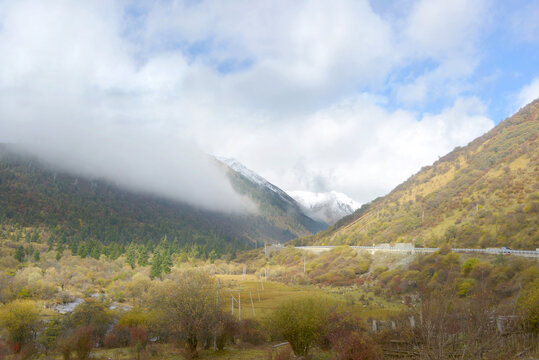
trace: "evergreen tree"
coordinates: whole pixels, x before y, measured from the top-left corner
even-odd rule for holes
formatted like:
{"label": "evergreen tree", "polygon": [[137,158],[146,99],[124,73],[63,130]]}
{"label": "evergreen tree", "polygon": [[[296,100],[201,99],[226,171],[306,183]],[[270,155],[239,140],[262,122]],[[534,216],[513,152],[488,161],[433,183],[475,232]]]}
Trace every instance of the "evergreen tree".
{"label": "evergreen tree", "polygon": [[155,251],[153,255],[151,264],[150,277],[151,279],[155,279],[157,277],[161,277],[162,273],[162,262],[161,255],[159,251]]}
{"label": "evergreen tree", "polygon": [[26,255],[31,256],[34,254],[34,249],[32,245],[29,245],[28,249],[27,247],[25,251],[26,253]]}
{"label": "evergreen tree", "polygon": [[211,263],[213,264],[214,262],[218,257],[218,256],[215,250],[212,249],[209,254],[208,257]]}
{"label": "evergreen tree", "polygon": [[190,257],[194,259],[199,257],[200,255],[200,253],[197,244],[193,244],[190,250],[189,257]]}
{"label": "evergreen tree", "polygon": [[133,245],[131,245],[128,249],[126,256],[126,263],[130,265],[132,269],[134,269],[136,265],[136,253],[135,249]]}
{"label": "evergreen tree", "polygon": [[40,261],[40,251],[38,250],[37,249],[34,253],[34,261],[36,262]]}
{"label": "evergreen tree", "polygon": [[170,252],[169,251],[165,251],[162,257],[162,269],[163,273],[168,274],[171,272],[171,268],[173,265]]}
{"label": "evergreen tree", "polygon": [[23,262],[25,258],[25,251],[23,246],[21,245],[16,249],[15,256],[14,254],[15,259],[19,261],[19,262]]}
{"label": "evergreen tree", "polygon": [[147,266],[149,262],[149,258],[148,251],[144,245],[142,245],[139,251],[138,260],[138,265],[141,266]]}
{"label": "evergreen tree", "polygon": [[55,240],[54,241],[54,236],[52,235],[50,235],[47,241],[47,245],[49,246],[48,251],[51,251],[53,248]]}

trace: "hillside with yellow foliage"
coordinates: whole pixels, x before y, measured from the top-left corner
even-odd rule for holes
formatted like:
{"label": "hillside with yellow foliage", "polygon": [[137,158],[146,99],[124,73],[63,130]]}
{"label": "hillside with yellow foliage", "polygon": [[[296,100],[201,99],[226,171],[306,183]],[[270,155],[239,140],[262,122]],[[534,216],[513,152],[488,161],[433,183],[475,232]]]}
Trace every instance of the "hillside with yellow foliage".
{"label": "hillside with yellow foliage", "polygon": [[294,240],[294,244],[341,245],[367,245],[385,243],[412,242],[419,246],[433,247],[448,244],[452,246],[479,248],[506,246],[517,249],[537,249],[539,245],[539,98],[497,125],[490,131],[463,147],[458,147],[431,165],[423,168],[388,194],[367,204],[326,231],[315,235]]}

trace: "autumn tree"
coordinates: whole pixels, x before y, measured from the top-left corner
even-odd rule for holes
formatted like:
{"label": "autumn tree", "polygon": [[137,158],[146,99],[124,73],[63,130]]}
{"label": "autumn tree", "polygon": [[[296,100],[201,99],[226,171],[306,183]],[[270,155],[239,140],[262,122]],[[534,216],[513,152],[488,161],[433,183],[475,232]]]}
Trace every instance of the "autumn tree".
{"label": "autumn tree", "polygon": [[32,342],[35,338],[40,325],[39,310],[35,302],[28,300],[16,300],[0,307],[0,329],[4,329],[6,333],[8,341],[11,343],[14,351],[19,352],[23,346]]}
{"label": "autumn tree", "polygon": [[158,284],[152,293],[150,305],[156,315],[161,326],[165,328],[172,338],[181,343],[185,343],[188,351],[194,357],[197,353],[197,346],[205,334],[214,333],[219,325],[218,316],[219,311],[216,306],[216,288],[214,279],[202,272],[187,271],[174,281],[167,281],[162,284]]}
{"label": "autumn tree", "polygon": [[303,356],[307,355],[312,345],[319,340],[322,330],[323,325],[327,322],[330,314],[330,304],[326,299],[305,298],[291,300],[282,304],[273,314],[271,321],[272,326],[289,342],[294,352],[298,356]]}
{"label": "autumn tree", "polygon": [[106,306],[101,302],[94,299],[88,299],[76,307],[70,317],[70,325],[74,328],[90,328],[95,335],[96,339],[101,343],[112,321],[112,316]]}

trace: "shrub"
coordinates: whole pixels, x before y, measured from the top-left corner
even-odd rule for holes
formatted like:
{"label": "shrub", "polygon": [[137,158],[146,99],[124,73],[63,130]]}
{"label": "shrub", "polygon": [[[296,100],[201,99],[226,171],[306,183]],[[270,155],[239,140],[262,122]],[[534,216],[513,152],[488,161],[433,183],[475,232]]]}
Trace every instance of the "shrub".
{"label": "shrub", "polygon": [[148,333],[146,329],[144,327],[140,326],[135,326],[137,327],[132,327],[130,330],[130,338],[131,346],[132,346],[136,347],[139,343],[144,350],[146,347],[149,339],[148,338]]}
{"label": "shrub", "polygon": [[319,340],[319,344],[324,350],[341,346],[340,342],[352,332],[359,332],[363,330],[361,323],[361,319],[356,315],[352,313],[343,311],[332,311],[326,322],[322,326]]}
{"label": "shrub", "polygon": [[84,360],[88,359],[94,344],[95,344],[95,332],[92,326],[84,326],[76,329],[70,340],[72,348],[76,353],[79,360]]}
{"label": "shrub", "polygon": [[375,360],[382,359],[382,353],[381,348],[377,345],[365,334],[361,334],[357,332],[351,332],[346,337],[341,340],[340,345],[337,349],[337,360],[344,360],[357,359],[368,360]]}
{"label": "shrub", "polygon": [[323,299],[307,298],[291,300],[282,304],[273,314],[272,321],[272,325],[290,344],[294,352],[298,356],[305,356],[309,351],[312,345],[319,340],[322,326],[326,323],[330,313],[330,304]]}
{"label": "shrub", "polygon": [[16,300],[0,307],[0,328],[4,328],[6,331],[8,336],[8,340],[11,344],[14,352],[18,353],[24,345],[31,343],[34,338],[40,324],[39,317],[39,310],[33,301],[27,300]]}
{"label": "shrub", "polygon": [[105,335],[112,321],[112,316],[106,306],[102,302],[92,299],[88,299],[76,307],[71,315],[72,326],[75,327],[84,328],[91,327],[94,335],[99,342],[102,342]]}
{"label": "shrub", "polygon": [[461,274],[467,276],[471,271],[476,264],[480,263],[480,260],[476,258],[469,258],[463,263],[460,270]]}
{"label": "shrub", "polygon": [[239,336],[242,342],[245,342],[253,345],[257,345],[261,344],[265,342],[266,338],[262,330],[259,322],[253,319],[245,319],[241,321],[239,328]]}

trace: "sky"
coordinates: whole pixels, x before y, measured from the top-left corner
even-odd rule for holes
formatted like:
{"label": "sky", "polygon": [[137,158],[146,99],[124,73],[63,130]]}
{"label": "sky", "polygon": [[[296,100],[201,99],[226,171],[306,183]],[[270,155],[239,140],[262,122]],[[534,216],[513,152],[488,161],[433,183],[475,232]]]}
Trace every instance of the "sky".
{"label": "sky", "polygon": [[78,173],[109,179],[131,188],[165,195],[213,210],[253,211],[249,201],[234,193],[223,173],[202,153],[235,158],[282,189],[319,192],[340,191],[362,204],[380,196],[457,146],[463,146],[539,96],[539,1],[433,0],[356,0],[266,1],[230,0],[138,1],[0,0],[0,142],[17,143],[54,164]]}

